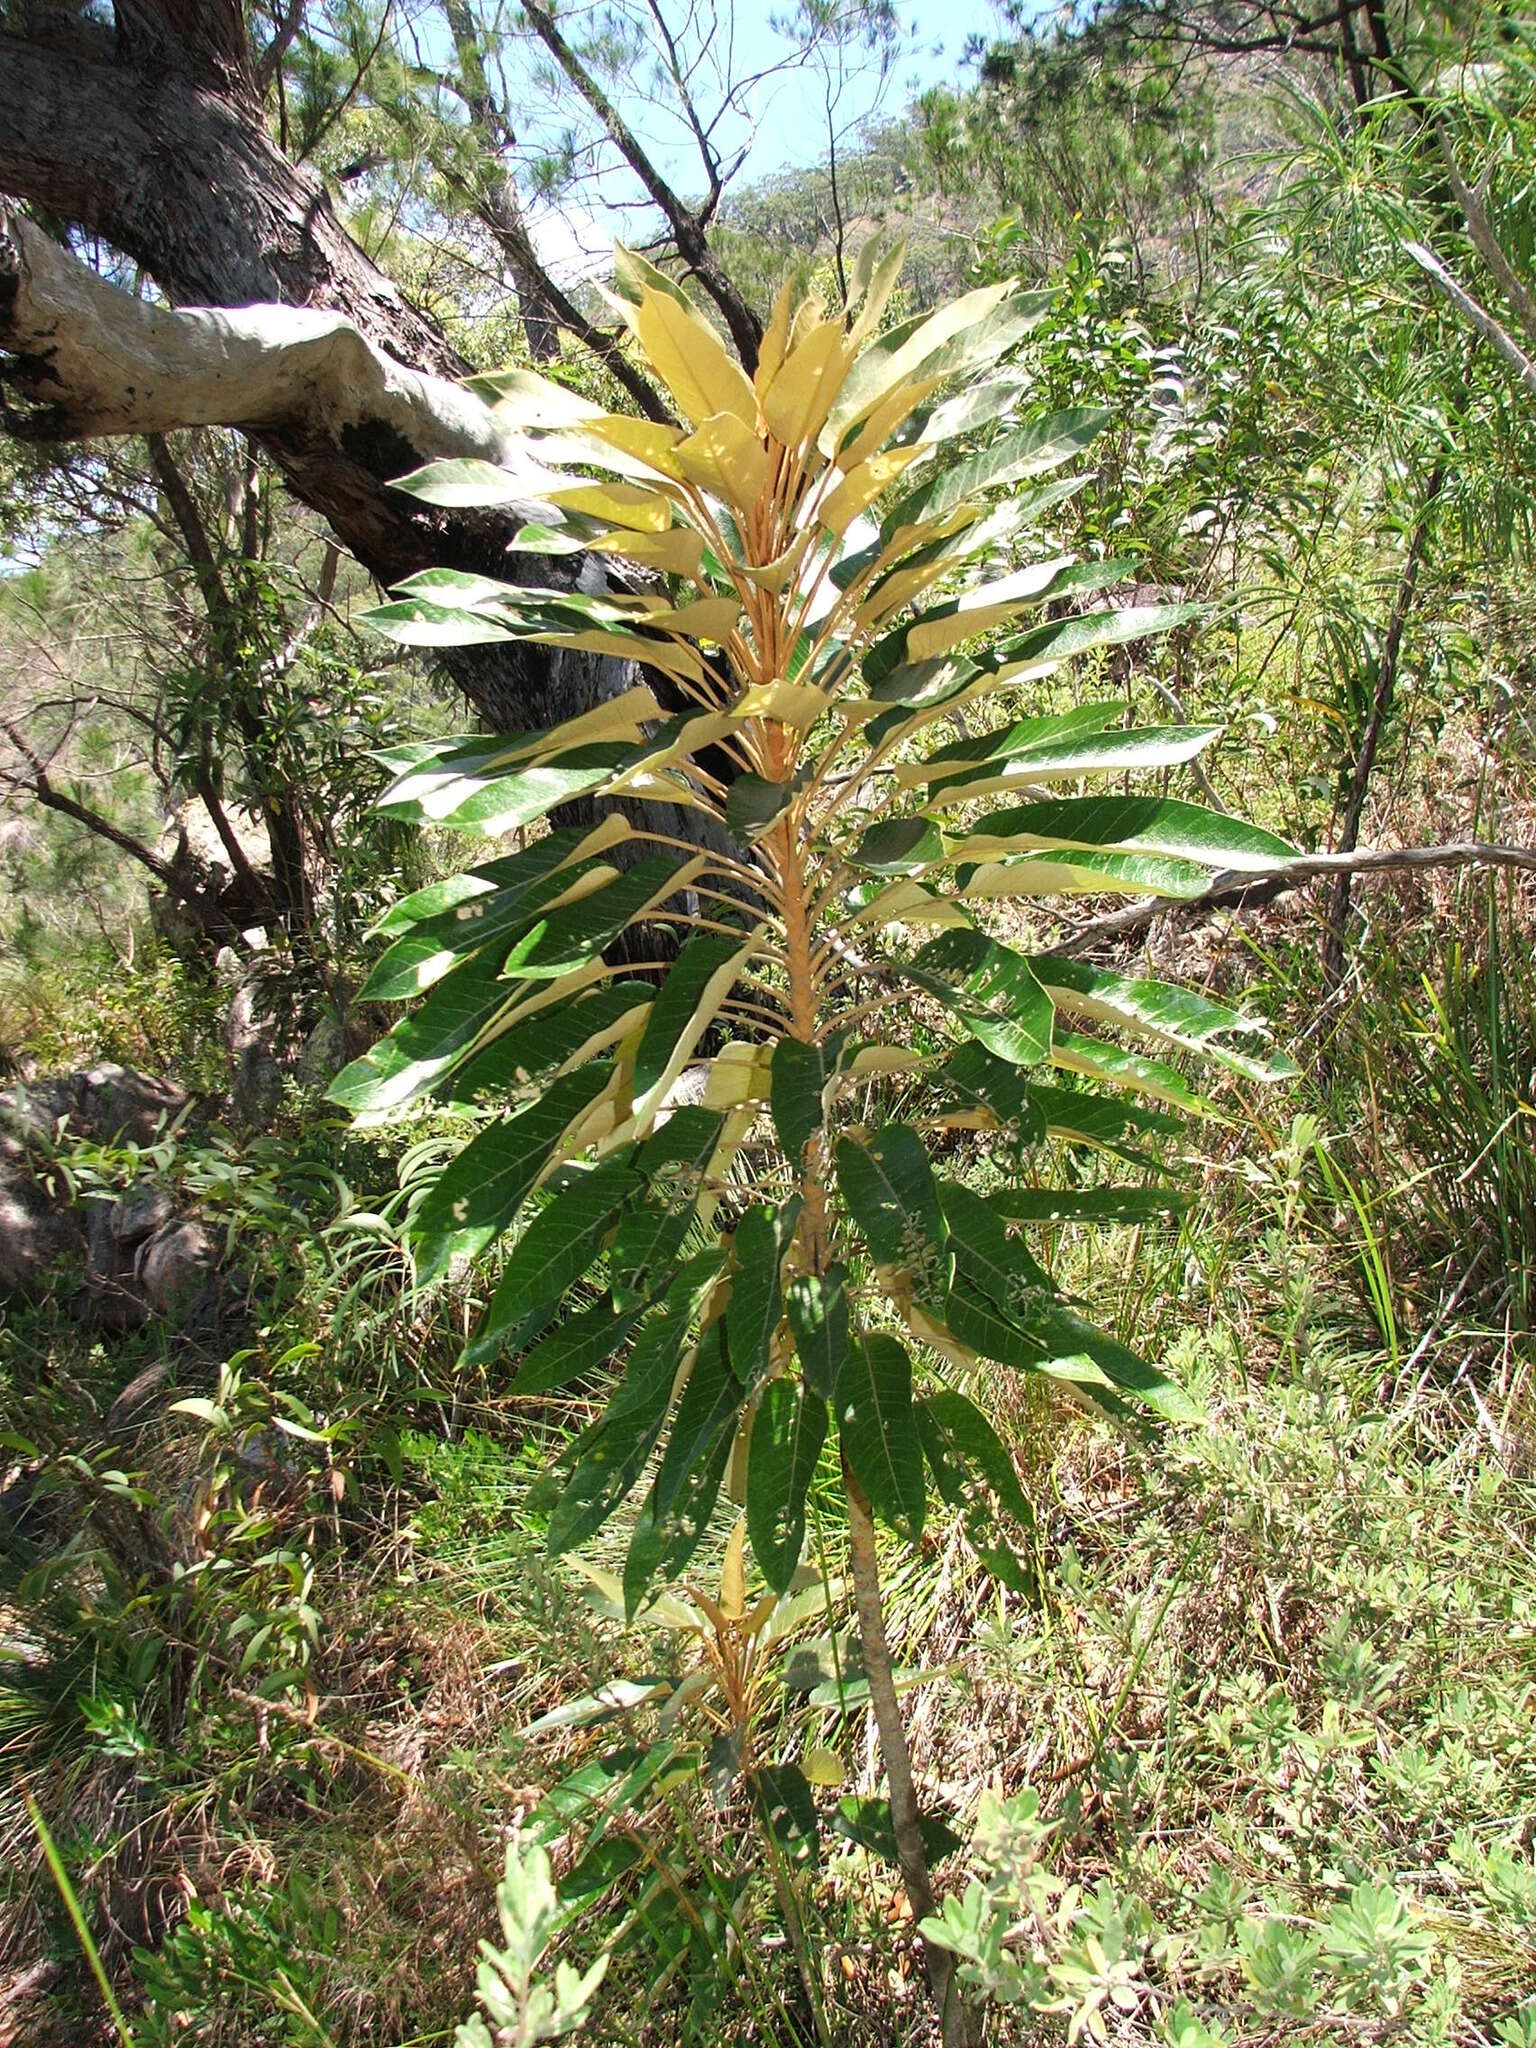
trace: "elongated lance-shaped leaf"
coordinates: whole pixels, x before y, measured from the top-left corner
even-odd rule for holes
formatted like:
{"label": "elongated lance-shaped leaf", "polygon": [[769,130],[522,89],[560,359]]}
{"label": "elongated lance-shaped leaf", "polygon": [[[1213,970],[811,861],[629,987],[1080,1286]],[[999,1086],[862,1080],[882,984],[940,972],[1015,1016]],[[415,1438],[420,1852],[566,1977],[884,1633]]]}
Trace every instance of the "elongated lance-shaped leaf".
{"label": "elongated lance-shaped leaf", "polygon": [[926,1504],[922,1451],[913,1421],[911,1363],[903,1345],[885,1333],[871,1333],[849,1346],[836,1382],[832,1405],[843,1453],[876,1514],[906,1539],[915,1541],[922,1529]]}
{"label": "elongated lance-shaped leaf", "polygon": [[663,855],[644,858],[595,889],[545,913],[507,954],[502,971],[518,980],[554,979],[596,958],[635,921],[680,892],[704,865],[703,855],[683,864]]}
{"label": "elongated lance-shaped leaf", "polygon": [[1047,750],[1100,738],[1124,719],[1125,707],[1123,700],[1094,700],[1063,712],[1024,717],[999,730],[953,741],[916,765],[918,780],[926,779],[930,769],[944,770],[989,761],[999,755],[1024,755],[1038,748]]}
{"label": "elongated lance-shaped leaf", "polygon": [[985,761],[952,768],[937,767],[934,760],[899,770],[898,781],[926,781],[930,804],[973,799],[1039,784],[1109,773],[1126,773],[1179,767],[1197,758],[1219,735],[1223,728],[1182,726],[1107,733],[1079,741],[1014,749],[1007,746],[1005,733],[990,736],[999,742],[999,752]]}
{"label": "elongated lance-shaped leaf", "polygon": [[731,1453],[735,1429],[735,1418],[728,1418],[722,1425],[711,1447],[693,1463],[665,1511],[659,1506],[654,1483],[637,1516],[623,1572],[623,1595],[626,1620],[635,1617],[651,1584],[659,1576],[671,1583],[683,1574],[706,1533]]}
{"label": "elongated lance-shaped leaf", "polygon": [[892,534],[901,526],[938,516],[963,500],[1057,469],[1083,450],[1107,424],[1110,414],[1103,408],[1078,407],[1043,418],[1000,437],[979,454],[946,466],[934,481],[905,496],[889,512],[882,524],[882,534]]}
{"label": "elongated lance-shaped leaf", "polygon": [[1031,1597],[1037,1590],[1034,1570],[1016,1556],[989,1496],[995,1493],[1003,1511],[1022,1531],[1033,1532],[1035,1517],[1020,1484],[1010,1454],[980,1409],[964,1395],[946,1388],[929,1395],[915,1405],[914,1414],[924,1453],[939,1493],[947,1505],[962,1511],[968,1541],[995,1576],[1015,1591]]}
{"label": "elongated lance-shaped leaf", "polygon": [[757,933],[735,934],[704,932],[688,939],[680,949],[652,1009],[635,1060],[632,1109],[642,1120],[660,1103],[716,1016],[757,945]]}
{"label": "elongated lance-shaped leaf", "polygon": [[486,862],[448,879],[414,892],[392,905],[375,926],[371,936],[394,939],[414,927],[438,925],[474,899],[524,889],[570,861],[590,836],[582,829],[575,827],[554,830],[521,853]]}
{"label": "elongated lance-shaped leaf", "polygon": [[1105,1042],[1058,1028],[1052,1038],[1051,1063],[1060,1070],[1088,1080],[1144,1095],[1192,1115],[1215,1116],[1214,1107],[1192,1089],[1183,1076],[1171,1066]]}
{"label": "elongated lance-shaped leaf", "polygon": [[1222,1040],[1231,1034],[1268,1035],[1263,1021],[1182,988],[1150,979],[1127,977],[1077,961],[1046,957],[1037,962],[1037,971],[1059,1009],[1158,1043],[1186,1048],[1254,1079],[1267,1081],[1294,1075],[1298,1069],[1282,1055],[1263,1061],[1223,1044]]}
{"label": "elongated lance-shaped leaf", "polygon": [[673,1204],[656,1201],[642,1201],[624,1210],[609,1250],[609,1268],[614,1295],[622,1303],[647,1298],[674,1265],[694,1223],[692,1202]]}
{"label": "elongated lance-shaped leaf", "polygon": [[512,1223],[546,1167],[556,1157],[562,1138],[608,1085],[612,1070],[610,1062],[596,1061],[555,1081],[548,1090],[518,1113],[479,1132],[438,1179],[413,1214],[407,1229],[421,1281],[438,1278],[454,1255],[477,1256]]}
{"label": "elongated lance-shaped leaf", "polygon": [[935,1083],[969,1109],[984,1111],[1020,1151],[1046,1138],[1045,1119],[1025,1070],[988,1052],[979,1042],[971,1039],[956,1049],[933,1076]]}
{"label": "elongated lance-shaped leaf", "polygon": [[1048,1137],[1067,1143],[1082,1143],[1114,1152],[1140,1164],[1145,1156],[1123,1142],[1130,1136],[1174,1136],[1186,1130],[1183,1118],[1121,1100],[1111,1100],[1083,1089],[1051,1086],[1032,1079],[1031,1096],[1045,1120]]}
{"label": "elongated lance-shaped leaf", "polygon": [[415,823],[434,823],[495,837],[537,821],[558,805],[602,789],[627,762],[632,748],[622,741],[577,747],[567,754],[508,770],[501,767],[445,773],[428,795],[395,798],[388,790],[375,807],[384,814]]}
{"label": "elongated lance-shaped leaf", "polygon": [[836,1150],[839,1187],[876,1261],[879,1265],[921,1276],[927,1286],[943,1287],[948,1275],[947,1230],[927,1152],[919,1135],[907,1125],[887,1124],[862,1144],[851,1136],[839,1139]]}
{"label": "elongated lance-shaped leaf", "polygon": [[726,1316],[726,1333],[732,1370],[749,1392],[760,1383],[769,1371],[771,1340],[783,1314],[780,1274],[784,1256],[793,1240],[801,1206],[798,1194],[776,1210],[757,1203],[746,1209],[735,1231],[732,1249],[732,1289]]}
{"label": "elongated lance-shaped leaf", "polygon": [[[439,1084],[439,1093],[455,1103],[467,1104],[488,1098],[504,1098],[561,1067],[579,1065],[626,1035],[644,1016],[655,993],[650,984],[623,979],[591,988],[565,1001],[542,1002],[525,1018],[517,1018],[488,1038]],[[505,984],[523,1001],[525,993],[515,984]]]}
{"label": "elongated lance-shaped leaf", "polygon": [[767,1384],[753,1422],[747,1469],[746,1506],[748,1532],[755,1557],[769,1587],[781,1596],[790,1590],[805,1538],[806,1500],[828,1427],[826,1398],[781,1377]]}
{"label": "elongated lance-shaped leaf", "polygon": [[[468,899],[441,915],[419,922],[398,937],[376,964],[357,998],[358,1002],[407,1000],[422,994],[467,957],[497,939],[508,940],[532,923],[549,903],[603,868],[600,862],[583,862],[569,868],[558,867]],[[539,852],[543,842],[528,851]]]}
{"label": "elongated lance-shaped leaf", "polygon": [[661,1307],[648,1314],[640,1326],[621,1380],[601,1418],[571,1447],[571,1474],[549,1521],[546,1537],[549,1552],[555,1556],[584,1542],[604,1524],[637,1482],[663,1429],[672,1400],[674,1384],[694,1324],[718,1276],[722,1257],[714,1249],[691,1260],[674,1280]]}
{"label": "elongated lance-shaped leaf", "polygon": [[510,1255],[487,1312],[486,1324],[506,1331],[547,1304],[560,1302],[568,1287],[590,1269],[623,1209],[644,1185],[627,1164],[617,1159],[567,1169],[567,1179],[519,1238]]}
{"label": "elongated lance-shaped leaf", "polygon": [[834,1263],[821,1273],[796,1275],[786,1288],[785,1307],[806,1387],[821,1401],[830,1400],[848,1348],[850,1327],[847,1269],[840,1263]]}
{"label": "elongated lance-shaped leaf", "polygon": [[1052,1228],[1067,1223],[1097,1225],[1176,1223],[1188,1207],[1188,1197],[1180,1190],[1165,1186],[1082,1189],[1057,1187],[1007,1188],[986,1196],[989,1205],[1007,1218],[1025,1224]]}
{"label": "elongated lance-shaped leaf", "polygon": [[[961,861],[955,872],[955,888],[963,901],[1042,899],[1065,895],[1122,894],[1192,900],[1204,894],[1211,885],[1211,871],[1188,861],[1159,856],[1058,849],[982,862]],[[963,839],[945,857],[957,861],[966,845]]]}
{"label": "elongated lance-shaped leaf", "polygon": [[500,957],[489,952],[473,957],[435,987],[418,1010],[400,1021],[386,1036],[342,1071],[327,1089],[327,1099],[356,1115],[377,1115],[399,1109],[428,1091],[457,1061],[464,1057],[498,1017],[514,1008],[518,992],[502,979]]}
{"label": "elongated lance-shaped leaf", "polygon": [[773,1051],[769,1099],[776,1131],[785,1156],[799,1170],[809,1141],[824,1130],[829,1104],[829,1094],[837,1076],[842,1037],[841,1033],[812,1046],[787,1035],[779,1040]]}
{"label": "elongated lance-shaped leaf", "polygon": [[644,1304],[638,1301],[621,1308],[610,1294],[590,1307],[564,1318],[556,1327],[525,1352],[510,1389],[516,1395],[535,1396],[566,1387],[607,1363],[623,1345],[639,1320]]}
{"label": "elongated lance-shaped leaf", "polygon": [[1031,1300],[1055,1293],[1054,1285],[1029,1248],[1021,1233],[1014,1231],[1005,1217],[962,1184],[954,1181],[938,1182],[939,1197],[955,1250],[957,1269],[978,1282],[992,1299],[1005,1306],[1016,1298]]}
{"label": "elongated lance-shaped leaf", "polygon": [[943,931],[898,969],[903,978],[943,1000],[956,1024],[996,1055],[1020,1065],[1032,1065],[1048,1056],[1054,1012],[1050,996],[1026,957],[971,929]]}
{"label": "elongated lance-shaped leaf", "polygon": [[1176,799],[1152,797],[1095,796],[1046,800],[988,813],[967,827],[960,849],[969,860],[996,857],[1031,849],[1082,849],[1162,856],[1199,863],[1216,870],[1265,872],[1295,857],[1295,849],[1275,835],[1236,818]]}
{"label": "elongated lance-shaped leaf", "polygon": [[702,1332],[689,1376],[678,1402],[669,1438],[655,1480],[655,1504],[658,1517],[668,1516],[681,1496],[691,1475],[711,1457],[722,1431],[732,1428],[746,1400],[746,1390],[733,1369],[723,1322],[715,1322]]}

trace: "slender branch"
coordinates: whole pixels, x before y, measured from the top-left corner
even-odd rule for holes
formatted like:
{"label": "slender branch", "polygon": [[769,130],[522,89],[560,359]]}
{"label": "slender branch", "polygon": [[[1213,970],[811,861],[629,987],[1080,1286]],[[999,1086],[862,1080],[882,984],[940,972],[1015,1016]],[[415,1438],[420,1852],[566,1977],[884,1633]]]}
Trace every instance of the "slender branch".
{"label": "slender branch", "polygon": [[1465,290],[1435,254],[1423,244],[1411,241],[1404,243],[1405,250],[1426,273],[1439,291],[1474,329],[1488,342],[1513,370],[1528,396],[1536,397],[1536,365],[1499,321]]}
{"label": "slender branch", "polygon": [[1366,849],[1305,855],[1265,870],[1237,873],[1229,871],[1215,875],[1207,888],[1195,897],[1136,904],[1087,923],[1047,951],[1046,957],[1077,957],[1139,932],[1162,920],[1195,917],[1215,909],[1256,909],[1317,879],[1346,874],[1368,876],[1474,866],[1536,872],[1536,850],[1489,842],[1468,841],[1405,849]]}
{"label": "slender branch", "polygon": [[1499,285],[1532,347],[1536,347],[1536,295],[1514,269],[1492,226],[1479,192],[1468,186],[1459,169],[1449,135],[1442,121],[1436,123],[1436,137],[1448,180],[1474,246]]}

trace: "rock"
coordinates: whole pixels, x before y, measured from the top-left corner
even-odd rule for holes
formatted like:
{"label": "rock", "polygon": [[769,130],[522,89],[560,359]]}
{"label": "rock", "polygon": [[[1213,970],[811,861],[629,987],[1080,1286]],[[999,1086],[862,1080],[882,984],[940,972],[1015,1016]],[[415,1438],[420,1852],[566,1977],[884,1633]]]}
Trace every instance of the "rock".
{"label": "rock", "polygon": [[320,1090],[327,1086],[348,1062],[349,1054],[345,1029],[339,1017],[333,1012],[327,1012],[306,1038],[295,1063],[295,1077],[301,1087],[307,1090]]}
{"label": "rock", "polygon": [[231,1092],[231,1106],[236,1118],[248,1127],[263,1128],[271,1123],[281,1102],[283,1083],[282,1072],[272,1048],[264,1043],[258,1042],[247,1047],[240,1055]]}
{"label": "rock", "polygon": [[171,1221],[175,1214],[175,1203],[167,1190],[147,1183],[131,1189],[118,1200],[112,1209],[111,1228],[116,1245],[126,1250],[133,1248]]}
{"label": "rock", "polygon": [[19,1172],[0,1157],[0,1296],[36,1294],[45,1286],[51,1273],[63,1262],[79,1263],[85,1251],[84,1234],[75,1213],[55,1210],[43,1188],[24,1171]]}
{"label": "rock", "polygon": [[165,1224],[144,1243],[135,1262],[135,1276],[153,1310],[170,1315],[189,1306],[217,1265],[217,1249],[212,1235],[202,1226],[188,1219]]}
{"label": "rock", "polygon": [[175,1084],[111,1063],[104,1063],[72,1078],[75,1094],[74,1123],[102,1143],[149,1144],[188,1107],[190,1096]]}

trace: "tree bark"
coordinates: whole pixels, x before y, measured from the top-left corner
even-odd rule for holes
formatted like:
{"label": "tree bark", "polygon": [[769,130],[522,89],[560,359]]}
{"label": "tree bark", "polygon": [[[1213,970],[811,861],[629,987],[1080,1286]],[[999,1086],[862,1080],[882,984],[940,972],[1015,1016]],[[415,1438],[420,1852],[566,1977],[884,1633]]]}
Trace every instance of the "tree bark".
{"label": "tree bark", "polygon": [[[141,60],[151,27],[124,36],[78,21],[63,46],[0,33],[0,188],[115,246],[157,284],[169,308],[117,291],[30,223],[13,218],[0,231],[0,384],[10,392],[0,424],[39,437],[156,431],[197,423],[242,426],[266,449],[296,496],[323,516],[343,544],[384,585],[435,564],[549,586],[583,573],[580,559],[528,561],[508,553],[520,512],[444,512],[389,490],[390,482],[429,459],[471,453],[504,458],[509,451],[491,413],[452,383],[468,368],[437,330],[377,271],[336,220],[323,186],[285,159],[268,134],[241,67],[225,64],[223,30],[188,45],[201,67]],[[504,729],[542,728],[628,680],[622,665],[516,646],[445,651],[444,665],[487,724]],[[201,20],[197,0],[174,3]]]}
{"label": "tree bark", "polygon": [[[921,1818],[886,1634],[874,1528],[869,1501],[844,1459],[843,1480],[849,1527],[850,1556],[863,1661],[889,1786],[892,1823],[902,1875],[915,1923],[935,1915],[935,1900],[921,1830]],[[924,1958],[931,1995],[940,2016],[944,2048],[967,2048],[969,2029],[949,1951],[925,1941]]]}

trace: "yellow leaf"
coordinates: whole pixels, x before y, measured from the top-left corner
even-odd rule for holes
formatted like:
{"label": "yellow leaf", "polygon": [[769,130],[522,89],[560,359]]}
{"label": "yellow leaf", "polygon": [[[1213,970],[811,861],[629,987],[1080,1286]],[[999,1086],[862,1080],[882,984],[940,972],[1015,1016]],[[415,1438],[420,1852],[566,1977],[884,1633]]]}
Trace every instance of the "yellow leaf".
{"label": "yellow leaf", "polygon": [[802,1772],[812,1786],[834,1788],[842,1785],[846,1779],[846,1771],[842,1761],[835,1752],[820,1746],[810,1746],[805,1750],[802,1760]]}
{"label": "yellow leaf", "polygon": [[680,675],[697,682],[703,678],[703,666],[695,652],[684,644],[670,639],[646,639],[630,633],[593,630],[574,630],[569,632],[543,632],[524,636],[529,643],[549,645],[621,659],[628,658],[659,669],[664,673]]}
{"label": "yellow leaf", "polygon": [[818,508],[817,517],[820,523],[832,533],[841,533],[878,498],[894,479],[925,451],[917,448],[905,448],[876,453],[849,472]]}
{"label": "yellow leaf", "polygon": [[687,527],[673,527],[658,533],[636,533],[613,529],[596,537],[590,544],[594,552],[615,556],[697,581],[702,565],[703,540],[698,533]]}
{"label": "yellow leaf", "polygon": [[754,430],[730,411],[706,419],[692,436],[678,444],[675,453],[677,465],[684,476],[702,489],[728,502],[738,513],[746,514],[757,502],[769,474],[769,456]]}
{"label": "yellow leaf", "polygon": [[648,685],[637,685],[552,728],[542,737],[536,750],[530,750],[530,759],[548,758],[572,747],[623,739],[639,742],[643,725],[662,716],[661,708]]}
{"label": "yellow leaf", "polygon": [[664,533],[672,524],[672,504],[659,490],[632,483],[612,482],[584,484],[546,494],[553,503],[606,520],[617,526],[637,531]]}
{"label": "yellow leaf", "polygon": [[870,1074],[905,1074],[919,1070],[923,1064],[923,1055],[900,1047],[883,1045],[869,1045],[861,1048],[842,1071],[855,1078]]}
{"label": "yellow leaf", "polygon": [[[768,1063],[771,1058],[772,1047],[751,1045],[743,1041],[731,1041],[711,1061],[701,1105],[709,1109],[749,1109],[755,1114],[756,1105],[766,1098],[768,1090]],[[713,1171],[723,1171],[717,1161]]]}
{"label": "yellow leaf", "polygon": [[770,596],[778,596],[797,573],[810,537],[809,530],[800,535],[790,548],[771,562],[759,565],[737,564],[738,572]]}
{"label": "yellow leaf", "polygon": [[601,408],[568,388],[524,368],[512,367],[466,380],[466,388],[484,399],[501,422],[521,427],[553,429],[589,422],[601,416]]}
{"label": "yellow leaf", "polygon": [[739,1621],[745,1613],[745,1579],[744,1552],[746,1533],[746,1521],[744,1515],[737,1520],[728,1541],[723,1562],[720,1586],[720,1608],[728,1621]]}
{"label": "yellow leaf", "polygon": [[[858,316],[850,332],[850,344],[857,349],[876,330],[905,261],[906,245],[902,241],[886,254],[874,269]],[[865,268],[865,256],[873,253],[873,236],[860,254],[860,272]]]}
{"label": "yellow leaf", "polygon": [[881,447],[918,406],[942,383],[942,379],[924,379],[903,384],[874,409],[850,445],[839,449],[836,459],[839,466],[846,474]]}
{"label": "yellow leaf", "polygon": [[734,361],[706,321],[663,294],[647,290],[635,314],[635,329],[652,365],[689,419],[699,426],[720,412],[733,413],[749,430],[755,428],[758,410],[756,396],[741,367]]}
{"label": "yellow leaf", "polygon": [[814,293],[807,296],[795,310],[791,326],[787,352],[793,352],[826,317],[826,302],[820,295]]}
{"label": "yellow leaf", "polygon": [[760,401],[782,364],[788,347],[794,284],[794,278],[788,278],[784,283],[777,297],[759,349],[758,365],[754,377],[755,389]]}
{"label": "yellow leaf", "polygon": [[723,644],[735,628],[740,617],[740,605],[735,597],[709,597],[672,609],[651,615],[647,620],[647,625],[689,638]]}
{"label": "yellow leaf", "polygon": [[658,473],[671,477],[679,474],[672,451],[683,437],[682,430],[676,427],[623,415],[605,415],[585,422],[583,430],[586,435],[635,459]]}
{"label": "yellow leaf", "polygon": [[825,321],[813,328],[786,358],[763,399],[763,415],[776,439],[793,449],[816,437],[840,391],[851,357],[837,321]]}
{"label": "yellow leaf", "polygon": [[782,679],[748,688],[738,701],[738,708],[744,715],[770,718],[801,731],[808,730],[828,708],[828,700],[822,691],[811,685],[791,683]]}

